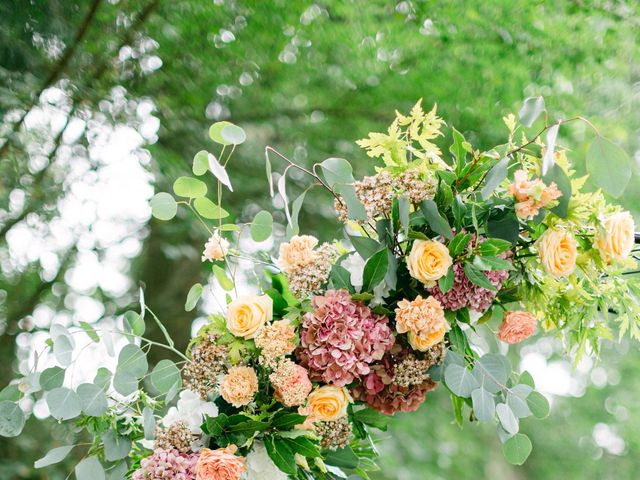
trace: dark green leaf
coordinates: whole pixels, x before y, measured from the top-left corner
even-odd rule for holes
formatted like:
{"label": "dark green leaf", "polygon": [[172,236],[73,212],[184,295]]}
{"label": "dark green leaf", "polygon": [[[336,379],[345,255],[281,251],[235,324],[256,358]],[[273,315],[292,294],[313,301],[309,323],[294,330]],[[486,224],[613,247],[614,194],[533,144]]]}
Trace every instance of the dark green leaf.
{"label": "dark green leaf", "polygon": [[446,219],[440,214],[434,201],[430,200],[424,200],[420,205],[421,210],[431,229],[438,234],[442,235],[448,239],[453,239],[453,233]]}
{"label": "dark green leaf", "polygon": [[508,250],[512,247],[511,242],[502,239],[494,238],[490,238],[480,243],[478,247],[478,253],[482,256],[495,256]]}
{"label": "dark green leaf", "polygon": [[285,473],[291,475],[295,475],[297,471],[297,466],[294,454],[288,445],[282,440],[276,439],[272,436],[266,436],[264,439],[264,443],[268,454],[271,459],[278,468]]}
{"label": "dark green leaf", "polygon": [[389,263],[386,249],[382,249],[369,258],[364,266],[362,291],[364,292],[373,290],[384,278],[388,268]]}
{"label": "dark green leaf", "polygon": [[380,430],[386,431],[390,418],[388,415],[385,415],[372,408],[365,408],[354,412],[353,416],[357,420],[367,425]]}
{"label": "dark green leaf", "polygon": [[365,260],[369,259],[373,254],[379,251],[383,246],[377,241],[365,236],[348,236],[355,249],[358,254]]}
{"label": "dark green leaf", "polygon": [[445,276],[441,277],[438,281],[438,285],[443,294],[445,294],[453,287],[455,279],[455,272],[453,268],[454,267],[450,267],[447,272]]}
{"label": "dark green leaf", "polygon": [[486,177],[485,184],[481,191],[481,195],[484,200],[487,200],[497,187],[507,178],[509,160],[506,156],[496,163],[489,171]]}
{"label": "dark green leaf", "polygon": [[276,415],[271,423],[272,427],[280,430],[284,430],[289,429],[301,424],[305,421],[307,417],[303,415],[296,413],[285,413],[278,415]]}
{"label": "dark green leaf", "polygon": [[484,271],[505,270],[515,270],[511,262],[499,257],[493,256],[476,256],[473,260],[473,265],[479,269]]}
{"label": "dark green leaf", "polygon": [[471,239],[471,234],[463,232],[460,232],[452,239],[449,245],[449,249],[450,255],[454,258],[462,253],[466,250],[468,244]]}
{"label": "dark green leaf", "polygon": [[509,241],[513,244],[515,244],[519,235],[519,222],[515,214],[511,213],[500,216],[501,217],[490,218],[487,224],[487,232],[489,236]]}
{"label": "dark green leaf", "polygon": [[475,284],[483,288],[493,291],[497,291],[496,287],[491,283],[483,272],[478,269],[471,263],[467,262],[464,266],[464,272],[468,279]]}
{"label": "dark green leaf", "polygon": [[339,265],[335,264],[332,268],[330,275],[330,280],[334,289],[344,289],[353,292],[354,290],[350,280],[350,273],[343,267]]}
{"label": "dark green leaf", "polygon": [[526,461],[532,450],[532,445],[530,440],[525,434],[517,434],[507,440],[503,445],[503,453],[508,462],[515,465],[521,465]]}
{"label": "dark green leaf", "polygon": [[285,443],[295,455],[296,453],[308,458],[315,458],[320,456],[320,452],[317,445],[307,438],[302,436],[294,438],[282,438],[277,440]]}
{"label": "dark green leaf", "polygon": [[329,451],[326,455],[325,459],[325,463],[340,468],[352,469],[357,467],[359,463],[359,458],[350,447],[346,447],[333,451]]}

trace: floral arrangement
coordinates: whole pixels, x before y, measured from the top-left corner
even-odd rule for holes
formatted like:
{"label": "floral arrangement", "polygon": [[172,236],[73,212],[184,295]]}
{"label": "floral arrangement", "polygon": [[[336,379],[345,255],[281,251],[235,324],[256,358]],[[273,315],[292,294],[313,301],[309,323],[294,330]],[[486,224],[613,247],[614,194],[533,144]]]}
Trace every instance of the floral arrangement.
{"label": "floral arrangement", "polygon": [[[35,463],[38,469],[61,461],[76,447],[87,452],[75,469],[77,479],[196,480],[369,478],[377,453],[370,430],[384,430],[393,413],[415,411],[441,383],[450,395],[455,421],[495,422],[507,461],[523,464],[532,449],[531,441],[518,430],[521,418],[546,416],[550,407],[528,372],[514,371],[504,351],[537,333],[561,338],[569,356],[597,355],[601,339],[613,338],[612,328],[640,339],[640,287],[630,274],[636,266],[634,220],[628,212],[606,202],[601,191],[583,192],[586,177],[577,177],[565,151],[556,145],[559,126],[575,119],[547,123],[530,139],[526,133],[543,111],[542,99],[528,99],[519,115],[504,117],[508,142],[488,151],[476,150],[456,129],[447,155],[436,143],[445,125],[434,108],[426,113],[418,101],[408,115],[398,114],[386,133],[373,133],[358,142],[368,156],[380,161],[375,174],[356,180],[347,160],[331,158],[307,170],[271,148],[266,149],[268,185],[274,196],[273,156],[287,163],[276,184],[288,221],[286,233],[273,229],[273,215],[261,210],[250,223],[226,223],[221,194],[233,187],[225,168],[236,146],[245,141],[245,131],[227,121],[212,125],[209,136],[223,148],[218,156],[202,150],[193,159],[194,176],[212,173],[216,181],[216,202],[207,197],[207,183],[195,177],[178,177],[171,193],[158,193],[150,200],[154,217],[169,221],[181,206],[192,212],[209,235],[201,260],[211,267],[210,286],[226,293],[226,301],[192,340],[187,352],[179,352],[157,316],[146,306],[141,292],[141,311],[122,314],[120,328],[113,332],[84,323],[74,327],[52,325],[47,350],[39,354],[31,372],[2,390],[0,406],[0,435],[18,436],[25,422],[24,399],[44,398],[52,418],[73,423],[91,442],[59,446]],[[332,195],[338,219],[344,224],[344,237],[325,243],[299,232],[298,216],[307,190],[290,203],[285,180],[290,169],[299,169]],[[75,385],[65,372],[74,361],[75,339],[79,333],[106,345],[117,360],[116,369],[99,368],[93,381]],[[185,310],[195,309],[206,287],[196,283],[187,294]],[[621,155],[614,145],[598,136],[591,149],[602,155]],[[164,348],[170,356],[149,368],[146,354],[150,348]],[[143,336],[150,321],[165,334],[165,344]],[[242,269],[254,271],[254,281],[240,275]],[[113,347],[114,335],[122,340],[119,351]],[[255,241],[250,254],[241,246]],[[610,186],[596,174],[594,181]]]}

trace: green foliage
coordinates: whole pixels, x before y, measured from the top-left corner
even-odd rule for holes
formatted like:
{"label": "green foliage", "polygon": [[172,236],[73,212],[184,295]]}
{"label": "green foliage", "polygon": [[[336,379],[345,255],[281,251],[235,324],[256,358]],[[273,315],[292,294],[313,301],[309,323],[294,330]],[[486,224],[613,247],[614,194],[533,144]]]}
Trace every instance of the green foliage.
{"label": "green foliage", "polygon": [[252,222],[250,230],[251,232],[251,236],[254,241],[259,242],[266,240],[271,236],[273,227],[273,218],[271,214],[264,210],[257,213]]}

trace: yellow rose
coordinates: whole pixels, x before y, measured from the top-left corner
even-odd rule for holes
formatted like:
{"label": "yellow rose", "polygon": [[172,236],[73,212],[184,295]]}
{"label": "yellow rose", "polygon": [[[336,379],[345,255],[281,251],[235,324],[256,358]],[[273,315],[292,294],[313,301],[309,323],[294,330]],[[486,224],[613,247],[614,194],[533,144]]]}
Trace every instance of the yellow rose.
{"label": "yellow rose", "polygon": [[325,385],[317,389],[310,394],[307,400],[307,407],[305,410],[310,417],[315,421],[334,421],[346,415],[348,405],[352,400],[346,388],[333,386],[329,385]]}
{"label": "yellow rose", "polygon": [[429,240],[415,240],[410,253],[407,259],[407,263],[410,275],[424,284],[429,287],[434,286],[437,280],[445,275],[452,264],[452,259],[446,246],[440,242]]}
{"label": "yellow rose", "polygon": [[247,339],[254,338],[259,330],[268,322],[272,320],[272,299],[266,295],[259,296],[253,295],[240,297],[229,304],[226,322],[227,328],[233,335]]}
{"label": "yellow rose", "polygon": [[611,262],[611,260],[623,260],[629,256],[635,244],[635,227],[634,220],[629,212],[623,211],[606,217],[602,222],[602,228],[596,235],[594,242],[595,247],[598,249],[605,262]]}
{"label": "yellow rose", "polygon": [[551,275],[555,277],[564,277],[569,275],[575,271],[577,254],[577,243],[571,233],[561,230],[550,229],[546,231],[538,241],[538,248],[540,260],[545,270]]}
{"label": "yellow rose", "polygon": [[439,329],[430,333],[422,332],[417,334],[413,332],[408,332],[408,341],[411,347],[415,350],[423,352],[428,350],[428,349],[444,340],[445,334],[449,329],[448,323]]}

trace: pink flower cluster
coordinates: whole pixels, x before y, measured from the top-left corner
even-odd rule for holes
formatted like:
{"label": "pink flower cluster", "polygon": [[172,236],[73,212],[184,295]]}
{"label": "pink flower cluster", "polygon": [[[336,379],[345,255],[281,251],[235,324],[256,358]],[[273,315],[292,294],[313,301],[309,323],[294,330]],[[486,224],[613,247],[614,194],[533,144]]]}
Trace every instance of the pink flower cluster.
{"label": "pink flower cluster", "polygon": [[351,390],[354,400],[363,401],[373,408],[386,415],[392,415],[399,411],[405,412],[417,410],[421,404],[425,401],[426,393],[436,388],[437,384],[429,378],[417,385],[401,386],[393,382],[395,374],[393,366],[398,357],[394,360],[391,355],[386,355],[381,363],[372,367],[371,372],[363,379],[362,384]]}
{"label": "pink flower cluster", "polygon": [[[444,309],[455,311],[467,307],[471,310],[478,312],[483,312],[489,307],[495,298],[497,292],[492,291],[481,287],[471,282],[464,273],[464,267],[460,262],[453,265],[455,275],[453,287],[444,295],[438,285],[428,290],[440,303]],[[509,275],[508,271],[504,270],[496,270],[494,271],[483,271],[490,283],[499,290]]]}
{"label": "pink flower cluster", "polygon": [[382,315],[376,315],[362,303],[353,301],[347,290],[328,290],[324,296],[315,296],[313,300],[314,311],[304,315],[301,333],[301,346],[298,350],[298,357],[309,370],[313,380],[321,380],[337,386],[344,386],[370,373],[370,364],[381,359],[386,351],[390,350],[394,343],[394,337],[388,323],[388,318]]}
{"label": "pink flower cluster", "polygon": [[181,453],[175,449],[170,450],[160,449],[156,449],[152,455],[141,460],[141,467],[133,473],[132,480],[195,480],[196,476],[195,470],[199,455],[194,453],[189,454]]}

